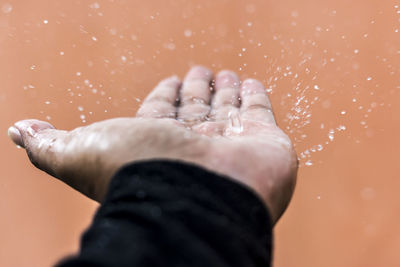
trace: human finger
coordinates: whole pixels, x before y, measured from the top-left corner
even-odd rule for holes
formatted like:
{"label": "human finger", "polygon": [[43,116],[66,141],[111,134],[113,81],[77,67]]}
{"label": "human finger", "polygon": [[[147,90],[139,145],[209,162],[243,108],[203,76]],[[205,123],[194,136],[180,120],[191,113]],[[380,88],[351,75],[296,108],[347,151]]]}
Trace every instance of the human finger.
{"label": "human finger", "polygon": [[178,96],[178,92],[181,85],[181,82],[177,76],[172,76],[160,82],[146,98],[137,113],[137,117],[154,118],[176,118],[176,104]]}
{"label": "human finger", "polygon": [[212,73],[209,69],[202,66],[195,66],[189,71],[184,80],[180,93],[180,106],[178,110],[178,119],[188,123],[194,123],[201,122],[205,120],[209,112],[210,108],[209,104],[210,102],[211,93],[210,86],[212,78]]}
{"label": "human finger", "polygon": [[223,70],[217,74],[215,81],[215,93],[212,99],[211,104],[211,109],[209,117],[215,121],[219,121],[228,119],[229,113],[233,111],[238,109],[239,105],[239,93],[240,81],[238,76],[233,71]]}
{"label": "human finger", "polygon": [[25,149],[31,162],[38,168],[56,177],[57,167],[59,164],[60,156],[59,158],[60,151],[58,151],[60,147],[56,143],[60,143],[60,139],[64,139],[66,133],[65,131],[57,130],[50,124],[46,122],[37,120],[25,120],[17,122],[14,126],[9,128],[8,133],[13,142]]}
{"label": "human finger", "polygon": [[247,79],[242,83],[240,91],[241,103],[240,111],[242,116],[242,118],[260,121],[275,124],[275,120],[270,101],[268,96],[262,83],[257,80],[253,79]]}

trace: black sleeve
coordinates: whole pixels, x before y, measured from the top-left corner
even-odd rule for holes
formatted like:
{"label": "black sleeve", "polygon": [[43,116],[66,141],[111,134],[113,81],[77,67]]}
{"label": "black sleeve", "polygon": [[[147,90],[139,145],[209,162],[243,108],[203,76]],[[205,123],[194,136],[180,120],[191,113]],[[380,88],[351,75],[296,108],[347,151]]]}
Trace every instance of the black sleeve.
{"label": "black sleeve", "polygon": [[90,227],[82,237],[79,255],[64,260],[56,266],[61,267],[84,266],[121,267],[130,266],[141,267],[145,266],[153,267],[164,266],[233,267],[270,266],[272,241],[272,228],[268,212],[263,203],[250,189],[228,178],[217,175],[197,166],[181,162],[165,161],[147,161],[128,165],[119,170],[112,180],[105,201],[99,208]]}

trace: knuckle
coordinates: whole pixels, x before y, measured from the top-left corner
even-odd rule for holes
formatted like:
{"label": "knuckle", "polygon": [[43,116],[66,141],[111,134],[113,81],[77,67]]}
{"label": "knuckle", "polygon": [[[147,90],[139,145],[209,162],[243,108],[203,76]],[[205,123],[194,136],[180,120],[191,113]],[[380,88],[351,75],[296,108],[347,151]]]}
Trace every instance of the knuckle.
{"label": "knuckle", "polygon": [[264,104],[260,104],[256,103],[258,104],[253,104],[245,106],[243,110],[245,112],[256,110],[260,110],[270,112],[272,112],[271,106],[270,108],[268,105]]}
{"label": "knuckle", "polygon": [[137,112],[137,116],[142,117],[166,117],[171,118],[175,117],[176,111],[176,107],[170,103],[169,103],[162,101],[160,102],[155,102],[154,101],[152,105],[146,105],[148,104],[143,105]]}
{"label": "knuckle", "polygon": [[149,95],[145,102],[150,103],[158,104],[161,103],[171,103],[169,104],[176,102],[176,98],[177,97],[173,96],[172,97],[166,94],[152,94],[154,95]]}
{"label": "knuckle", "polygon": [[192,105],[199,104],[206,105],[207,103],[206,99],[202,97],[198,97],[190,95],[182,97],[182,101],[183,105]]}

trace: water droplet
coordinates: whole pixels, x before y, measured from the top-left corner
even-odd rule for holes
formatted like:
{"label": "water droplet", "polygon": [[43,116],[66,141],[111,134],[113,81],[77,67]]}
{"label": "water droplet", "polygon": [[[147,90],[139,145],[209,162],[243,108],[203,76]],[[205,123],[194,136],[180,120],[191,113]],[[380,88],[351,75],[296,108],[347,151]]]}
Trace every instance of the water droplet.
{"label": "water droplet", "polygon": [[249,13],[254,13],[256,10],[256,6],[253,4],[248,4],[246,7],[246,12]]}
{"label": "water droplet", "polygon": [[313,161],[311,160],[309,160],[305,162],[305,165],[308,166],[312,166],[313,165]]}
{"label": "water droplet", "polygon": [[78,106],[78,110],[81,111],[85,110],[84,109],[82,106]]}
{"label": "water droplet", "polygon": [[4,4],[3,4],[2,8],[2,12],[6,14],[11,12],[13,8],[11,4],[7,3],[6,3]]}
{"label": "water droplet", "polygon": [[355,54],[358,54],[359,52],[358,48],[357,50],[356,48],[354,51]]}
{"label": "water droplet", "polygon": [[95,9],[99,9],[100,7],[99,3],[95,2],[91,4],[90,3],[90,8]]}
{"label": "water droplet", "polygon": [[48,24],[49,21],[47,20],[43,20],[44,25],[45,24]]}
{"label": "water droplet", "polygon": [[332,128],[329,132],[328,137],[330,141],[333,141],[334,139],[334,131]]}
{"label": "water droplet", "polygon": [[186,29],[184,32],[184,36],[187,37],[191,37],[192,35],[192,31],[190,29]]}
{"label": "water droplet", "polygon": [[314,85],[314,89],[316,90],[320,90],[319,86],[318,85]]}
{"label": "water droplet", "polygon": [[235,133],[242,133],[243,131],[243,126],[241,121],[240,114],[236,111],[232,111],[234,112],[229,112],[228,116],[229,118],[230,129]]}
{"label": "water droplet", "polygon": [[93,36],[91,38],[93,41],[97,41],[98,40],[97,37]]}
{"label": "water droplet", "polygon": [[376,193],[374,189],[370,187],[366,187],[364,188],[360,191],[360,193],[361,197],[365,200],[370,200],[374,198],[375,198]]}
{"label": "water droplet", "polygon": [[167,49],[173,51],[171,50],[175,50],[176,46],[175,44],[171,42],[172,43],[168,43],[164,44],[164,47]]}

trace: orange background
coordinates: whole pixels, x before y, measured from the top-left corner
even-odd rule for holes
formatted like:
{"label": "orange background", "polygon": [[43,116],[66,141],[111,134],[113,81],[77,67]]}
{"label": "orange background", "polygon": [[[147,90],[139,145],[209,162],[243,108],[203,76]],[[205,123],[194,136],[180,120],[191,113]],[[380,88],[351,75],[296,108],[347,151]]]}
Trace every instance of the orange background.
{"label": "orange background", "polygon": [[173,74],[183,75],[192,64],[204,64],[216,70],[227,68],[237,71],[243,77],[254,77],[262,80],[271,93],[271,98],[279,124],[293,138],[301,160],[297,189],[291,205],[276,228],[274,267],[386,266],[400,266],[400,239],[398,224],[400,218],[399,171],[400,126],[399,122],[400,62],[400,2],[388,0],[325,0],[288,0],[274,1],[252,0],[151,0],[147,1],[131,0],[56,0],[0,1],[0,143],[1,147],[0,212],[0,266],[50,266],[62,257],[76,251],[81,232],[88,226],[97,205],[58,181],[35,169],[29,163],[24,152],[15,148],[6,135],[7,128],[17,120],[28,118],[48,120],[58,128],[69,129],[106,118],[134,115],[142,99],[161,78]]}

